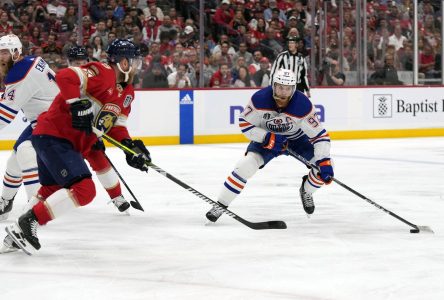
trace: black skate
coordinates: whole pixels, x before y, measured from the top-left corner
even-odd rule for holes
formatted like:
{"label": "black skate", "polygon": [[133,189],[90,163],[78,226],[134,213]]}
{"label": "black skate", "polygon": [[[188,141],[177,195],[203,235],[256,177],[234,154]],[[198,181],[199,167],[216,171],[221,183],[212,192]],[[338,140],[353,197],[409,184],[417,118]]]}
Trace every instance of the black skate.
{"label": "black skate", "polygon": [[13,206],[13,202],[14,198],[7,200],[2,197],[0,199],[0,221],[6,220],[8,217],[9,213],[12,209]]}
{"label": "black skate", "polygon": [[26,254],[31,255],[35,250],[39,250],[41,247],[39,240],[37,236],[37,229],[38,223],[35,215],[33,211],[29,210],[18,219],[17,223],[14,223],[7,227],[6,226],[6,231],[12,239]]}
{"label": "black skate", "polygon": [[300,190],[300,195],[304,210],[307,214],[311,214],[314,212],[315,208],[315,207],[312,194],[307,193],[304,188],[304,185],[308,178],[308,177],[306,174],[304,177],[303,175],[303,180],[299,192]]}
{"label": "black skate", "polygon": [[[209,221],[214,222],[216,222],[223,213],[223,211],[220,207],[215,205],[211,210],[206,213],[206,217]],[[226,208],[228,207],[224,205],[219,202],[217,203],[224,208]]]}
{"label": "black skate", "polygon": [[112,199],[111,200],[111,201],[117,208],[120,212],[125,212],[130,206],[130,205],[122,195],[119,196]]}

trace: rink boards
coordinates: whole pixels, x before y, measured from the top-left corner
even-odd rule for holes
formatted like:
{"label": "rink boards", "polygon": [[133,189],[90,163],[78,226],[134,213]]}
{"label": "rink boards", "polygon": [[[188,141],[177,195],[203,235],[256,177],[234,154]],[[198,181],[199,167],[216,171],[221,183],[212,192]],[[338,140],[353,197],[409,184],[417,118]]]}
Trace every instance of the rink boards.
{"label": "rink boards", "polygon": [[[333,139],[382,138],[429,136],[444,136],[444,87],[398,87],[358,88],[349,87],[345,88],[315,88],[310,91],[320,119],[329,131]],[[170,89],[153,91],[143,90],[137,91],[128,125],[131,135],[139,137],[149,144],[182,144],[205,143],[243,142],[247,140],[240,133],[238,126],[238,117],[256,89],[212,89],[178,90]],[[18,136],[28,124],[21,114],[8,127],[3,129],[0,138],[0,149],[10,149]]]}

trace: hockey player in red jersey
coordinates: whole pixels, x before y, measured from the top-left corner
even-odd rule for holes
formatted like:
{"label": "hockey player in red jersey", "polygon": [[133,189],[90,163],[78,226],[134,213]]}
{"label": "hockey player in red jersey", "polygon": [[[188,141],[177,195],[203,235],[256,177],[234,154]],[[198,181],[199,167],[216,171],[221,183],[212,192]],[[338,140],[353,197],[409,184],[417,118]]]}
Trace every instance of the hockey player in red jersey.
{"label": "hockey player in red jersey", "polygon": [[130,87],[129,82],[140,64],[140,51],[131,41],[116,39],[109,45],[107,51],[109,64],[94,62],[78,67],[73,67],[61,70],[55,78],[60,92],[47,112],[40,115],[33,133],[32,142],[37,154],[40,179],[42,186],[38,193],[39,202],[19,218],[17,222],[6,227],[7,234],[14,242],[13,246],[18,246],[28,254],[41,248],[37,234],[37,227],[45,224],[77,207],[86,205],[94,199],[96,191],[90,172],[84,160],[89,154],[92,147],[98,139],[92,132],[92,126],[106,133],[137,153],[137,155],[126,154],[126,160],[130,166],[144,171],[148,171],[147,162],[151,161],[149,152],[141,140],[132,140],[126,128],[126,120],[131,108],[131,103],[134,97],[130,95],[123,96]]}
{"label": "hockey player in red jersey", "polygon": [[[100,182],[107,192],[111,199],[111,201],[117,208],[121,212],[125,212],[129,209],[130,205],[125,199],[122,194],[121,187],[118,176],[104,155],[105,147],[102,141],[98,141],[93,147],[86,158],[91,167],[95,172]],[[88,56],[86,48],[81,46],[74,46],[68,50],[67,56],[69,66],[74,67],[80,67],[83,65],[88,63]],[[121,94],[121,97],[134,97],[134,91],[131,84],[128,84],[125,89]]]}

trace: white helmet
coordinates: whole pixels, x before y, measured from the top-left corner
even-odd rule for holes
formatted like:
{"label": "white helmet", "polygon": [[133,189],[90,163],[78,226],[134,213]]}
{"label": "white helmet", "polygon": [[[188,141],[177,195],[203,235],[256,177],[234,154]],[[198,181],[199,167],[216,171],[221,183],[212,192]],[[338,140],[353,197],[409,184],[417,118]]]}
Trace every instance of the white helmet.
{"label": "white helmet", "polygon": [[16,51],[19,53],[19,57],[22,53],[22,44],[20,40],[16,35],[12,34],[8,34],[0,38],[0,50],[7,49],[9,50],[14,61],[14,55]]}
{"label": "white helmet", "polygon": [[293,91],[291,94],[290,98],[292,97],[296,89],[296,76],[294,72],[288,69],[283,69],[283,68],[278,70],[275,74],[273,78],[273,87],[272,85],[273,90],[273,94],[275,94],[275,84],[279,84],[283,85],[292,86],[294,87]]}

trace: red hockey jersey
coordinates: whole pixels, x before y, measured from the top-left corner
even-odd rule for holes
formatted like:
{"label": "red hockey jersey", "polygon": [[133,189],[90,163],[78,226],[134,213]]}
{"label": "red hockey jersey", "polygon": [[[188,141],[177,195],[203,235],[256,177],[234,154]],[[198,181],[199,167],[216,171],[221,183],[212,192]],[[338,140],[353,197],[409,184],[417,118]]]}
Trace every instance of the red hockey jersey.
{"label": "red hockey jersey", "polygon": [[73,144],[74,148],[85,156],[90,150],[92,146],[97,140],[96,134],[88,134],[72,127],[72,119],[70,111],[70,105],[66,103],[67,100],[78,98],[89,98],[93,105],[94,117],[94,126],[108,134],[115,139],[119,141],[130,137],[126,127],[126,121],[131,109],[131,104],[134,98],[134,90],[131,84],[123,88],[118,84],[116,85],[115,71],[112,67],[104,63],[92,62],[80,67],[73,67],[61,70],[56,76],[56,82],[60,89],[60,93],[56,97],[54,101],[47,112],[41,114],[37,121],[37,125],[33,132],[34,135],[48,135],[68,140]]}

